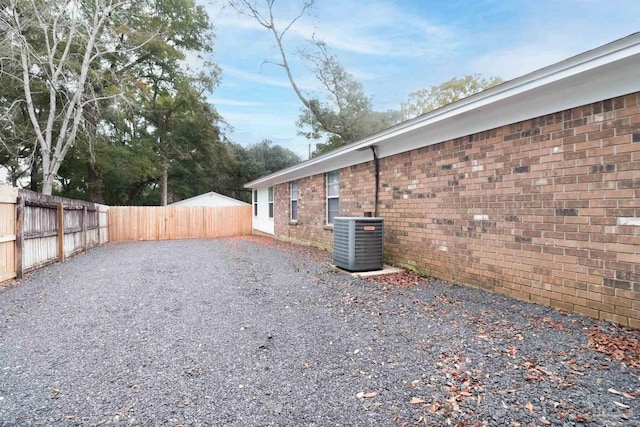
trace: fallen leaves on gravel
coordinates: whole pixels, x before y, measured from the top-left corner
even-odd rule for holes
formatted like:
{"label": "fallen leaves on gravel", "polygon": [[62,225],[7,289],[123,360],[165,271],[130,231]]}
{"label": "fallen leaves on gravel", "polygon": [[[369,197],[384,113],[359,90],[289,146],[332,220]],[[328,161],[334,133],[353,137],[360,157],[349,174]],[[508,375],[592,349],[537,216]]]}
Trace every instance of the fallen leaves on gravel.
{"label": "fallen leaves on gravel", "polygon": [[599,327],[593,327],[588,331],[589,342],[588,346],[598,352],[611,356],[614,360],[626,363],[633,368],[640,369],[640,341],[636,337],[620,333],[614,335],[610,334]]}
{"label": "fallen leaves on gravel", "polygon": [[58,399],[61,392],[61,390],[57,388],[52,388],[52,396],[49,398],[54,399]]}
{"label": "fallen leaves on gravel", "polygon": [[612,402],[617,406],[624,409],[628,409],[631,407],[627,405],[617,401]]}
{"label": "fallen leaves on gravel", "polygon": [[369,398],[373,398],[377,396],[378,394],[378,392],[374,392],[376,391],[372,392],[364,393],[366,392],[360,392],[356,394],[356,397],[360,399]]}
{"label": "fallen leaves on gravel", "polygon": [[322,260],[328,260],[329,258],[328,253],[311,247],[307,247],[274,239],[270,237],[262,236],[244,236],[237,240],[243,240],[252,242],[268,248],[277,248],[283,250],[288,250],[299,254],[303,254],[313,259]]}
{"label": "fallen leaves on gravel", "polygon": [[548,371],[545,367],[537,365],[532,361],[527,361],[523,363],[523,367],[527,369],[528,374],[523,378],[527,381],[544,381],[549,380],[561,382],[562,378]]}
{"label": "fallen leaves on gravel", "polygon": [[[416,316],[448,318],[452,324],[471,327],[472,340],[505,362],[505,369],[518,371],[521,383],[537,387],[550,387],[564,390],[573,387],[593,369],[608,369],[608,363],[587,363],[580,357],[581,353],[590,353],[588,349],[567,348],[557,353],[552,343],[552,338],[556,332],[570,332],[577,319],[566,319],[553,315],[533,315],[526,310],[520,312],[529,322],[517,321],[499,310],[467,311],[465,301],[455,291],[440,290],[441,281],[434,282],[413,272],[403,272],[360,279],[384,287],[378,296],[353,292],[341,293],[337,307],[341,313],[362,312],[377,318],[371,329],[384,339],[388,338],[383,318],[391,316]],[[441,425],[456,424],[455,418],[463,418],[473,426],[473,421],[479,405],[491,401],[492,394],[505,397],[510,409],[542,426],[566,422],[591,424],[593,416],[563,402],[553,402],[553,413],[547,413],[545,403],[539,404],[529,396],[521,396],[521,386],[497,391],[491,388],[490,372],[471,368],[469,359],[460,351],[442,351],[434,367],[446,381],[446,385],[441,384],[435,395],[426,394],[424,399],[413,395],[408,403],[414,413],[411,421],[403,421],[396,406],[389,407],[399,425],[423,424],[431,426],[435,418]],[[640,367],[640,339],[623,329],[601,325],[584,331],[589,339],[588,347],[636,369]],[[608,403],[614,403],[619,412],[628,412],[638,392],[619,384],[616,388],[627,391],[607,390],[619,400],[610,399]],[[541,334],[549,335],[543,357],[558,357],[562,362],[558,364],[530,355],[529,339]],[[420,337],[417,343],[421,352],[429,353],[447,340],[447,336],[431,330],[426,337]],[[379,392],[365,390],[356,394],[357,399],[372,399],[364,405],[365,409],[382,406],[383,402],[378,402]],[[415,291],[417,295],[428,294],[430,298],[416,297],[409,304],[396,303],[397,295],[409,294]],[[428,385],[427,380],[417,380],[406,384],[417,395],[426,391],[420,386]],[[256,243],[284,248],[286,244],[256,239]],[[557,383],[546,385],[533,385],[534,382]],[[574,342],[574,338],[568,338],[569,347]],[[354,355],[362,353],[352,349]],[[522,425],[514,421],[511,425]]]}
{"label": "fallen leaves on gravel", "polygon": [[541,317],[543,318],[538,318],[534,319],[534,323],[533,325],[536,329],[540,329],[544,326],[551,329],[555,329],[559,331],[563,331],[564,327],[561,322],[557,321],[555,321],[552,319],[548,317]]}
{"label": "fallen leaves on gravel", "polygon": [[10,280],[10,281],[0,284],[0,289],[5,289],[19,287],[22,283],[22,281],[20,280]]}
{"label": "fallen leaves on gravel", "polygon": [[588,414],[579,414],[575,416],[575,421],[583,423],[585,423],[589,422],[590,418],[590,415]]}
{"label": "fallen leaves on gravel", "polygon": [[635,399],[635,395],[631,394],[632,393],[621,392],[612,388],[610,388],[609,387],[608,392],[618,395],[623,396],[629,399]]}
{"label": "fallen leaves on gravel", "polygon": [[368,282],[377,283],[384,285],[390,285],[396,287],[410,287],[428,284],[429,279],[410,272],[402,272],[400,273],[396,273],[364,278],[363,279]]}

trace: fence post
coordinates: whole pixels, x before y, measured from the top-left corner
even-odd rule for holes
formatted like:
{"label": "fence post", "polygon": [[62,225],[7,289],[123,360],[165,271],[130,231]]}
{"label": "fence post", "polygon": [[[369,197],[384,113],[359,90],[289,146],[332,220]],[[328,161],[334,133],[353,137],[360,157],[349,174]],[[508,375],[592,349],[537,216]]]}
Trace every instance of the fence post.
{"label": "fence post", "polygon": [[16,278],[20,280],[23,276],[24,267],[23,258],[24,230],[24,212],[25,202],[23,197],[18,197],[16,207],[16,221],[15,238],[16,236],[15,244],[16,252],[15,250],[16,270]]}
{"label": "fence post", "polygon": [[57,218],[58,222],[57,226],[58,230],[58,261],[63,263],[65,258],[64,249],[64,206],[62,202],[59,202],[57,209]]}
{"label": "fence post", "polygon": [[100,220],[101,214],[100,206],[96,206],[97,219],[96,217],[96,219],[98,231],[97,236],[97,246],[101,246],[102,245],[101,234],[101,224]]}
{"label": "fence post", "polygon": [[83,206],[82,219],[82,247],[84,252],[88,251],[87,250],[87,240],[88,242],[87,235],[87,205]]}

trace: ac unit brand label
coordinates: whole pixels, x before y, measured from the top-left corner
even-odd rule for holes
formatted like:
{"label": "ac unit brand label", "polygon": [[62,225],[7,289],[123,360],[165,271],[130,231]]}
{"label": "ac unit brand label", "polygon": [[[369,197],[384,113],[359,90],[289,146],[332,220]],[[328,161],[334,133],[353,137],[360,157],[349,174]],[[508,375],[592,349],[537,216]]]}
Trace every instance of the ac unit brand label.
{"label": "ac unit brand label", "polygon": [[365,231],[375,231],[376,229],[376,227],[374,226],[364,226],[363,229]]}

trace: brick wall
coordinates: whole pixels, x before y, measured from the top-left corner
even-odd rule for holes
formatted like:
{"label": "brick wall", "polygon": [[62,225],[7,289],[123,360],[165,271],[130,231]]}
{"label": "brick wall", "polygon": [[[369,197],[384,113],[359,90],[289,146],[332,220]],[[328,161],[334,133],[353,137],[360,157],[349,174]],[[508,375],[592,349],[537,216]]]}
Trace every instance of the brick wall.
{"label": "brick wall", "polygon": [[[561,112],[381,159],[379,215],[386,219],[385,254],[388,261],[413,268],[431,275],[519,298],[640,328],[640,220],[640,184],[640,94],[634,94]],[[276,236],[331,247],[331,231],[325,229],[325,200],[324,175],[299,180],[299,224],[290,226],[288,219],[288,196],[288,184],[277,186]],[[374,165],[370,162],[340,170],[340,209],[342,215],[360,215],[374,210]]]}
{"label": "brick wall", "polygon": [[276,237],[282,240],[311,245],[325,249],[331,249],[333,242],[332,228],[326,227],[326,187],[325,174],[316,175],[298,180],[298,221],[291,221],[290,204],[290,183],[286,183],[275,186],[274,190],[275,204],[275,227],[274,231]]}

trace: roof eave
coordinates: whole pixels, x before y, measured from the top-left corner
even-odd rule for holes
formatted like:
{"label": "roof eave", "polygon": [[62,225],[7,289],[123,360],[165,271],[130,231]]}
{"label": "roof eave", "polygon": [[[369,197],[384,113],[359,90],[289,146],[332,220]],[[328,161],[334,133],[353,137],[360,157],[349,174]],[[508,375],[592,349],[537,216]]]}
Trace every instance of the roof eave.
{"label": "roof eave", "polygon": [[[550,86],[555,82],[572,78],[631,56],[640,55],[640,32],[634,34],[509,81],[407,121],[398,124],[358,141],[344,146],[326,154],[260,178],[245,184],[244,188],[252,188],[268,186],[343,167],[348,164],[356,164],[371,160],[371,155],[367,148],[446,120],[474,111],[483,111],[489,113],[492,106],[527,92]],[[343,158],[341,162],[334,161]]]}

